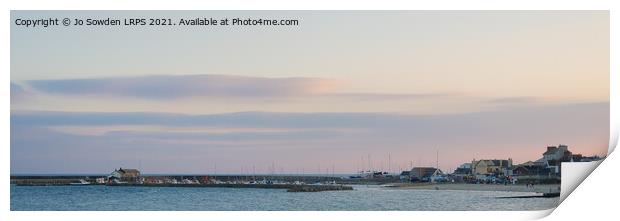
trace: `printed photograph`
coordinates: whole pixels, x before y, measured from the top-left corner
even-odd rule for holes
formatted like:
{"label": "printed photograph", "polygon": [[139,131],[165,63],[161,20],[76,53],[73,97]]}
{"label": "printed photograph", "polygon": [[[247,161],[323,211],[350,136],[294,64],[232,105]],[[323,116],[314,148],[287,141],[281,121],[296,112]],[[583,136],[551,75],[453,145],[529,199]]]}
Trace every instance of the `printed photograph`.
{"label": "printed photograph", "polygon": [[610,128],[610,48],[609,11],[19,11],[10,12],[10,211],[505,211],[547,210],[559,205],[562,177],[562,164],[598,161],[607,157]]}

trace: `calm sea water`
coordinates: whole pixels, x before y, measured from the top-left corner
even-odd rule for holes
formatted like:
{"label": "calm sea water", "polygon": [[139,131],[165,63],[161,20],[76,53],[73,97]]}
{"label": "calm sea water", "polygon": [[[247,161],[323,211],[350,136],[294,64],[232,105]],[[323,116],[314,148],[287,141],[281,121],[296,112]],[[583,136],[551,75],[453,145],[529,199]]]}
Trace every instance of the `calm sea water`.
{"label": "calm sea water", "polygon": [[351,191],[338,191],[307,193],[290,193],[283,189],[188,188],[176,187],[119,187],[97,186],[19,186],[11,185],[10,206],[12,210],[84,210],[91,211],[96,210],[111,211],[122,210],[179,210],[183,211],[194,210],[206,211],[215,210],[235,211],[240,210],[308,210],[312,211],[331,210],[539,210],[552,208],[558,204],[559,198],[520,198],[502,199],[496,197],[511,196],[523,196],[529,193],[490,192],[486,191],[415,190],[404,190],[384,188],[377,186],[354,186],[355,190]]}

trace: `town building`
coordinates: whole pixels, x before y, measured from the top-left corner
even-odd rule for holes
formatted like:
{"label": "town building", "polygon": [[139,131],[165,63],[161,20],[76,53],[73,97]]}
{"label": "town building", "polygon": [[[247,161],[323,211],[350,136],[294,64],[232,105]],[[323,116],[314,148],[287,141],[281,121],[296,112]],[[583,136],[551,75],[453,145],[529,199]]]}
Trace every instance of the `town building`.
{"label": "town building", "polygon": [[549,177],[552,173],[552,172],[549,168],[545,167],[541,167],[540,165],[534,164],[521,164],[516,166],[515,166],[513,170],[513,176],[518,177],[523,179],[527,178],[532,179],[536,178],[539,179],[545,177]]}
{"label": "town building", "polygon": [[440,169],[433,167],[415,167],[410,170],[410,171],[409,175],[411,179],[411,181],[430,181],[430,178],[434,175],[438,174],[442,174],[442,172]]}
{"label": "town building", "polygon": [[543,157],[535,162],[537,164],[547,168],[551,171],[554,175],[559,176],[561,169],[561,162],[586,162],[601,159],[597,156],[591,157],[585,157],[580,154],[574,154],[569,150],[567,145],[561,144],[557,146],[548,146],[546,151],[543,153]]}
{"label": "town building", "polygon": [[471,163],[464,163],[457,167],[451,175],[450,173],[451,178],[456,181],[462,182],[466,182],[470,176],[472,172],[471,171]]}
{"label": "town building", "polygon": [[109,182],[113,181],[130,182],[136,182],[140,180],[140,171],[136,169],[128,169],[120,168],[118,169],[113,171],[108,177]]}
{"label": "town building", "polygon": [[588,162],[602,159],[598,156],[584,156],[580,154],[574,154],[569,150],[567,145],[561,144],[557,146],[547,146],[546,151],[542,154],[542,158],[535,161],[528,161],[518,165],[513,165],[511,157],[507,160],[499,159],[472,160],[472,162],[463,164],[450,175],[454,180],[465,182],[473,181],[478,182],[501,182],[507,181],[513,183],[557,183],[560,181],[561,165],[562,162]]}
{"label": "town building", "polygon": [[469,163],[463,163],[452,173],[455,175],[467,175],[471,174],[472,170],[471,165],[473,164]]}
{"label": "town building", "polygon": [[479,175],[489,176],[487,175],[498,176],[508,176],[512,175],[512,159],[510,158],[507,160],[496,159],[476,160],[472,160],[471,167],[472,175],[481,176]]}
{"label": "town building", "polygon": [[400,180],[403,181],[411,181],[411,179],[410,172],[412,171],[402,171],[399,177]]}
{"label": "town building", "polygon": [[552,183],[556,183],[560,181],[561,169],[561,162],[586,162],[600,159],[598,156],[586,157],[580,154],[574,154],[569,150],[567,145],[561,144],[557,146],[548,146],[545,152],[543,153],[541,158],[533,162],[529,161],[514,167],[513,170],[514,177],[520,181],[518,182]]}
{"label": "town building", "polygon": [[567,162],[571,161],[572,154],[573,153],[568,150],[568,146],[560,144],[559,146],[549,146],[547,147],[547,151],[543,153],[543,157],[542,160],[549,161],[556,161]]}
{"label": "town building", "polygon": [[587,157],[589,156],[584,156],[581,154],[573,154],[571,158],[571,162],[588,162],[600,160],[602,159],[598,156],[593,156]]}

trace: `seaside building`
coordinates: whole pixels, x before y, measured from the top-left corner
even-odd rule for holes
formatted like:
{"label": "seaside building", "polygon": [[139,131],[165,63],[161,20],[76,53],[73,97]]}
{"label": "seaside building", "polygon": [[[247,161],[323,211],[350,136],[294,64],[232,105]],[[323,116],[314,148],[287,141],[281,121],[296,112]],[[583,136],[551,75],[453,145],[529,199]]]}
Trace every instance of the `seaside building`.
{"label": "seaside building", "polygon": [[410,181],[411,179],[410,172],[412,171],[402,171],[399,177],[400,180],[403,181]]}
{"label": "seaside building", "polygon": [[542,158],[534,162],[534,163],[538,165],[549,169],[554,175],[559,176],[561,169],[561,162],[586,162],[596,160],[600,160],[599,156],[589,157],[585,157],[580,154],[574,154],[569,150],[567,145],[561,144],[557,146],[548,146],[546,151],[543,154]]}
{"label": "seaside building", "polygon": [[513,173],[515,178],[522,182],[551,183],[559,182],[561,171],[561,162],[587,162],[595,160],[600,160],[600,157],[596,156],[590,157],[586,157],[581,154],[574,154],[569,150],[567,145],[561,144],[557,146],[547,146],[546,151],[542,154],[542,158],[535,161],[529,161],[518,165],[513,168]]}
{"label": "seaside building", "polygon": [[513,174],[511,177],[512,183],[555,183],[559,181],[559,177],[549,166],[546,162],[542,163],[539,161],[527,161],[527,162],[514,166],[513,170]]}
{"label": "seaside building", "polygon": [[134,182],[135,182],[139,181],[140,175],[140,171],[136,169],[126,169],[120,168],[116,170],[115,170],[108,176],[108,180],[111,181]]}
{"label": "seaside building", "polygon": [[472,160],[471,167],[472,175],[479,176],[486,176],[490,175],[495,176],[508,176],[512,175],[512,160],[510,157],[508,160],[496,159]]}
{"label": "seaside building", "polygon": [[556,146],[547,146],[547,151],[543,152],[543,157],[536,161],[540,164],[545,166],[556,174],[560,174],[560,166],[561,162],[568,162],[572,161],[572,152],[568,151],[568,145],[562,145]]}
{"label": "seaside building", "polygon": [[559,146],[549,146],[547,147],[547,151],[543,153],[543,158],[540,160],[551,161],[553,160],[558,161],[562,161],[567,162],[571,160],[572,154],[573,153],[568,150],[568,146],[560,144]]}
{"label": "seaside building", "polygon": [[437,168],[433,167],[415,167],[411,169],[409,174],[411,182],[412,181],[430,181],[430,178],[434,175],[438,174],[442,174],[441,170]]}
{"label": "seaside building", "polygon": [[455,180],[463,182],[475,181],[476,182],[486,182],[491,183],[508,181],[514,183],[518,182],[533,183],[556,183],[560,181],[561,165],[562,162],[587,162],[599,160],[602,157],[594,156],[584,156],[580,154],[574,154],[569,150],[567,145],[561,144],[557,146],[547,146],[546,151],[543,153],[541,158],[535,161],[529,161],[514,166],[511,157],[506,160],[500,159],[494,159],[472,160],[472,162],[463,164],[456,169],[450,176]]}
{"label": "seaside building", "polygon": [[588,162],[600,160],[602,159],[598,156],[593,156],[587,157],[589,156],[584,156],[581,154],[574,154],[571,159],[571,162]]}
{"label": "seaside building", "polygon": [[471,174],[472,169],[471,166],[473,164],[469,163],[463,163],[452,173],[455,175],[467,175]]}
{"label": "seaside building", "polygon": [[469,176],[470,178],[471,172],[471,163],[464,163],[454,170],[454,172],[449,175],[453,178],[452,179],[457,181],[462,182],[466,181]]}
{"label": "seaside building", "polygon": [[553,173],[549,168],[538,166],[540,165],[532,164],[521,164],[514,167],[513,172],[513,176],[517,177],[521,179],[541,179],[550,178],[550,177]]}

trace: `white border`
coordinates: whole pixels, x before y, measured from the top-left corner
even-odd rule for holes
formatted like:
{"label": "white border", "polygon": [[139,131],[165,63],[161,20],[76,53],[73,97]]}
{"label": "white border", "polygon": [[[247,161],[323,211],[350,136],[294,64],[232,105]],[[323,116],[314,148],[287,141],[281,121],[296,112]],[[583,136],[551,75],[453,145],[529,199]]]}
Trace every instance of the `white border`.
{"label": "white border", "polygon": [[[326,0],[304,1],[267,0],[263,1],[243,0],[221,1],[199,1],[183,0],[165,1],[161,0],[125,1],[121,0],[99,1],[59,0],[54,1],[40,0],[24,0],[20,1],[3,1],[4,9],[1,13],[4,21],[0,24],[4,33],[1,38],[4,44],[1,62],[4,70],[2,80],[6,87],[2,87],[0,99],[3,105],[0,124],[3,152],[0,156],[2,167],[0,186],[4,199],[0,203],[2,210],[2,220],[34,220],[44,218],[48,220],[75,220],[141,219],[155,220],[198,219],[203,218],[229,220],[244,219],[312,220],[335,219],[377,220],[382,219],[435,219],[439,216],[443,219],[460,220],[464,219],[516,220],[538,218],[552,211],[522,212],[320,212],[186,212],[17,212],[9,212],[9,196],[10,136],[9,132],[10,112],[9,88],[10,76],[10,50],[5,50],[10,48],[10,10],[144,10],[203,10],[224,9],[247,10],[309,10],[314,9],[345,10],[533,10],[610,10],[611,22],[611,77],[611,121],[610,152],[617,145],[619,125],[617,113],[619,113],[618,90],[618,64],[617,60],[618,44],[612,40],[618,38],[617,28],[612,25],[618,23],[617,6],[610,0],[577,1],[573,0],[526,0],[507,2],[503,1],[481,0],[465,1],[461,0],[411,1],[372,1],[366,0],[333,2]],[[581,202],[568,196],[564,203],[574,203],[582,206],[592,202]],[[606,212],[613,215],[613,211],[595,211],[599,214]],[[594,182],[606,182],[601,180],[589,181]]]}

